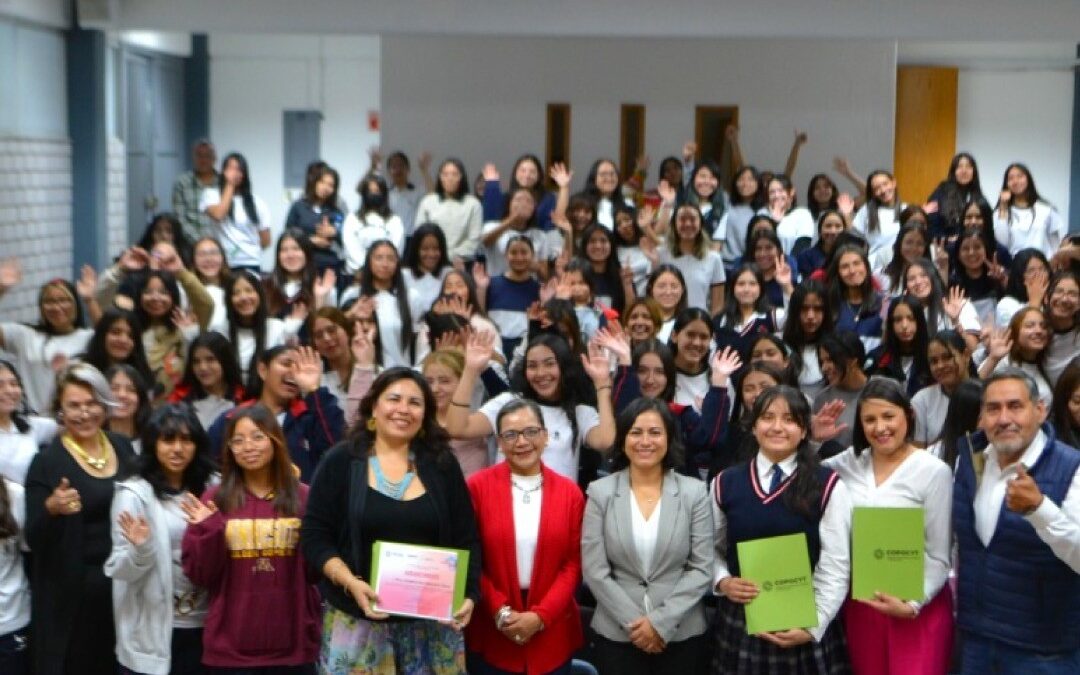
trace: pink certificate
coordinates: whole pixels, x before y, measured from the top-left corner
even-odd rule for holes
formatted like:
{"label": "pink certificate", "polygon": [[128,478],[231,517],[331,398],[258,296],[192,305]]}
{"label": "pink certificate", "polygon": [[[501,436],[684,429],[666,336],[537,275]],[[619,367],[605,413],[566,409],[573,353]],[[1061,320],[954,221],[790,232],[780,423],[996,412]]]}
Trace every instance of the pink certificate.
{"label": "pink certificate", "polygon": [[450,620],[454,612],[463,603],[468,564],[469,552],[464,550],[421,546],[379,541],[373,547],[372,586],[378,598],[375,609],[389,614],[427,619]]}

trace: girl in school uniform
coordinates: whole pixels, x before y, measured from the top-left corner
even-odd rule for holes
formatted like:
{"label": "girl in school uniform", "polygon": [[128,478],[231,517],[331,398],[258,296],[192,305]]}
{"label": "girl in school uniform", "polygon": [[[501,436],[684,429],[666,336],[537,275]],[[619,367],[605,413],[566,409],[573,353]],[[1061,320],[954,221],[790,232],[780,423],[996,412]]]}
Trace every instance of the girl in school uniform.
{"label": "girl in school uniform", "polygon": [[710,313],[718,313],[723,307],[725,275],[723,260],[718,253],[710,249],[709,241],[704,231],[700,210],[690,205],[684,205],[676,209],[674,227],[668,234],[668,247],[662,250],[662,258],[679,268],[685,278],[689,306],[700,308]]}
{"label": "girl in school uniform", "polygon": [[954,248],[955,254],[950,276],[949,285],[960,289],[973,305],[980,323],[993,321],[997,302],[1004,288],[1004,269],[992,261],[991,256],[995,246],[992,231],[971,227],[965,229],[958,239]]}
{"label": "girl in school uniform", "polygon": [[738,259],[744,255],[748,227],[752,218],[765,204],[759,173],[754,166],[743,166],[738,168],[732,179],[729,191],[730,203],[727,210],[726,227],[724,232],[713,232],[713,236],[722,243],[721,250],[723,260],[727,267],[734,267]]}
{"label": "girl in school uniform", "polygon": [[485,268],[489,275],[496,276],[503,274],[506,269],[507,247],[510,240],[523,235],[532,241],[534,254],[532,269],[540,278],[547,278],[547,263],[549,256],[547,250],[549,234],[539,228],[534,192],[528,188],[520,187],[511,192],[508,203],[508,213],[500,220],[496,220],[485,223],[482,229],[481,241],[485,257]]}
{"label": "girl in school uniform", "polygon": [[900,229],[900,213],[905,207],[898,195],[896,182],[891,173],[883,170],[876,170],[868,176],[866,184],[865,204],[856,212],[852,222],[852,229],[866,240],[869,246],[869,257],[873,264],[872,270],[876,271],[885,267],[891,259],[892,247]]}
{"label": "girl in school uniform", "polygon": [[801,278],[808,278],[819,270],[824,270],[828,259],[835,247],[839,235],[846,230],[847,226],[844,216],[839,211],[830,209],[821,212],[816,220],[817,240],[810,248],[806,249],[798,254],[796,268]]}
{"label": "girl in school uniform", "polygon": [[761,226],[751,225],[751,234],[747,243],[748,254],[736,267],[742,267],[744,261],[754,263],[761,270],[763,281],[763,292],[775,308],[784,308],[793,290],[795,259],[782,251],[782,245],[771,225],[771,220],[763,220]]}
{"label": "girl in school uniform", "polygon": [[905,384],[905,391],[909,397],[931,383],[930,369],[927,359],[928,336],[927,323],[918,301],[907,294],[896,299],[890,305],[886,317],[883,343],[868,354],[869,373],[887,376]]}
{"label": "girl in school uniform", "polygon": [[[810,410],[803,393],[787,385],[767,388],[754,402],[750,426],[759,448],[753,459],[722,471],[710,484],[717,556],[714,589],[721,596],[713,668],[715,672],[775,672],[827,674],[848,672],[848,656],[842,628],[834,621],[847,594],[850,572],[851,497],[835,471],[820,466],[810,443]],[[755,582],[742,578],[737,549],[739,542],[798,533],[805,534],[813,573],[817,627],[748,635],[744,607],[761,592]]]}
{"label": "girl in school uniform", "polygon": [[1066,223],[1054,207],[1039,195],[1029,169],[1024,164],[1014,163],[1007,168],[1004,176],[999,199],[995,212],[993,225],[995,236],[1014,255],[1024,248],[1034,248],[1049,257],[1057,250],[1068,228]]}
{"label": "girl in school uniform", "polygon": [[528,332],[528,320],[527,313],[530,306],[540,300],[540,284],[533,275],[534,243],[528,236],[519,234],[511,238],[506,247],[507,269],[504,273],[491,278],[487,291],[486,307],[489,315],[498,328],[504,356],[509,360],[515,349]]}
{"label": "girl in school uniform", "polygon": [[938,185],[928,199],[929,230],[933,238],[945,237],[954,238],[960,233],[963,225],[964,212],[967,205],[984,199],[981,188],[978,169],[974,158],[970,153],[962,152],[954,156],[950,164],[947,178]]}
{"label": "girl in school uniform", "polygon": [[880,343],[882,335],[882,296],[873,288],[870,263],[864,250],[856,246],[845,245],[838,249],[827,275],[828,301],[835,314],[835,327],[837,331],[851,331],[856,333],[863,342],[866,350],[872,349]]}
{"label": "girl in school uniform", "polygon": [[[644,208],[639,211],[626,206],[617,206],[615,213],[615,228],[613,232],[621,274],[627,274],[624,268],[629,268],[634,295],[643,296],[648,276],[656,266],[659,260],[657,245],[660,239],[654,232],[652,219],[653,213],[650,209]],[[627,295],[627,302],[631,301],[631,296]]]}
{"label": "girl in school uniform", "polygon": [[[742,353],[752,337],[761,333],[774,333],[783,328],[785,315],[783,309],[775,309],[764,290],[765,281],[760,268],[753,263],[744,263],[733,275],[724,309],[714,319],[714,341],[718,349],[729,346]],[[790,269],[788,269],[787,285],[790,293]]]}
{"label": "girl in school uniform", "polygon": [[776,174],[768,183],[767,188],[768,206],[760,212],[767,215],[777,222],[777,235],[781,242],[785,254],[796,254],[809,246],[815,234],[814,219],[808,209],[797,206],[794,186],[786,175]]}
{"label": "girl in school uniform", "polygon": [[907,295],[917,300],[922,307],[925,315],[929,335],[932,336],[941,330],[953,329],[962,334],[972,350],[978,345],[981,326],[977,313],[973,305],[963,294],[962,290],[955,288],[949,289],[947,296],[941,280],[934,265],[928,259],[920,258],[909,264],[904,274],[904,288]]}
{"label": "girl in school uniform", "polygon": [[674,398],[675,403],[700,409],[699,400],[704,398],[709,388],[709,359],[713,336],[712,319],[709,314],[700,308],[690,307],[679,314],[673,326],[670,342],[677,370],[676,387]]}
{"label": "girl in school uniform", "polygon": [[898,295],[902,293],[904,285],[902,277],[909,264],[915,260],[922,258],[931,259],[931,253],[929,237],[924,226],[917,222],[909,222],[901,226],[893,246],[891,260],[881,271],[875,273],[875,280],[886,295]]}
{"label": "girl in school uniform", "polygon": [[832,331],[832,314],[824,287],[820,282],[809,280],[802,283],[794,289],[788,307],[789,319],[785,321],[782,337],[791,350],[792,368],[796,375],[799,388],[811,399],[826,385],[817,356],[817,349],[820,339]]}
{"label": "girl in school uniform", "polygon": [[924,509],[924,542],[925,550],[923,591],[919,597],[902,599],[879,591],[872,600],[849,600],[844,607],[844,625],[854,675],[898,675],[910,673],[945,675],[949,670],[953,638],[952,593],[945,587],[950,568],[952,479],[950,467],[930,453],[921,451],[911,442],[916,416],[902,386],[891,380],[874,378],[861,393],[857,406],[853,447],[823,463],[837,472],[850,495],[852,506],[916,508]]}
{"label": "girl in school uniform", "polygon": [[243,382],[235,351],[227,339],[219,333],[212,331],[200,335],[191,343],[183,378],[167,400],[171,403],[187,403],[193,408],[202,427],[206,430],[222,414],[244,400]]}
{"label": "girl in school uniform", "polygon": [[677,315],[688,307],[688,296],[685,280],[680,269],[672,264],[662,264],[651,274],[646,285],[646,297],[655,301],[660,312],[662,324],[655,337],[663,341],[668,341]]}
{"label": "girl in school uniform", "polygon": [[714,161],[706,159],[694,167],[688,187],[685,202],[698,207],[701,213],[705,230],[714,240],[714,249],[719,251],[727,230],[727,198],[720,186],[720,170]]}

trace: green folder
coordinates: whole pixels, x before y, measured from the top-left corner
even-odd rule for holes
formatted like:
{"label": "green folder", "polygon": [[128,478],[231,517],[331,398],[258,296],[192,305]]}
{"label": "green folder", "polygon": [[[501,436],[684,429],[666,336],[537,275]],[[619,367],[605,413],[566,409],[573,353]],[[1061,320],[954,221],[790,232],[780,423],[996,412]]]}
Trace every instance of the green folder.
{"label": "green folder", "polygon": [[805,533],[740,542],[736,545],[741,577],[755,583],[759,589],[759,595],[745,606],[747,634],[816,627],[818,623],[808,548]]}
{"label": "green folder", "polygon": [[873,598],[878,591],[906,600],[922,601],[924,597],[924,512],[922,508],[855,507],[853,515],[852,538],[852,598],[859,600]]}
{"label": "green folder", "polygon": [[456,558],[454,573],[454,585],[452,606],[448,608],[439,607],[438,613],[423,611],[397,611],[390,607],[379,607],[377,603],[374,609],[396,615],[441,620],[450,618],[461,606],[464,601],[470,554],[468,550],[429,546],[422,546],[392,542],[376,541],[372,547],[371,570],[371,586],[374,590],[379,588],[379,566],[383,547],[389,545],[399,550],[404,549],[411,549],[417,551],[436,551],[450,554]]}

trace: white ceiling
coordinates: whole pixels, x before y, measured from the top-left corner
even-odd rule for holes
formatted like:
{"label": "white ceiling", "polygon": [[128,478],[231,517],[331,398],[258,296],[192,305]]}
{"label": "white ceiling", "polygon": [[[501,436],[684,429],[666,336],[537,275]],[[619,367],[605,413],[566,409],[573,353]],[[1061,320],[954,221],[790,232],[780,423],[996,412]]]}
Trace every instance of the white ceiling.
{"label": "white ceiling", "polygon": [[1035,41],[1080,41],[1080,0],[704,0],[78,0],[79,6],[107,7],[108,17],[99,16],[92,23],[117,30],[152,30],[201,32],[427,34],[582,36],[858,38],[914,40]]}

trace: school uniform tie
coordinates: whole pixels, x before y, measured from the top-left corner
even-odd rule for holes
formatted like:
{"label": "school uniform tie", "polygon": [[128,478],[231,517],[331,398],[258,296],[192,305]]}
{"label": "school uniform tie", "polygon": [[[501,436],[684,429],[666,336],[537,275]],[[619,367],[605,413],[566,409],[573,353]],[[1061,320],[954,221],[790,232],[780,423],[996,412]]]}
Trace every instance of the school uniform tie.
{"label": "school uniform tie", "polygon": [[778,464],[774,464],[771,471],[771,481],[769,487],[769,494],[772,494],[776,492],[782,484],[784,477],[783,471]]}

